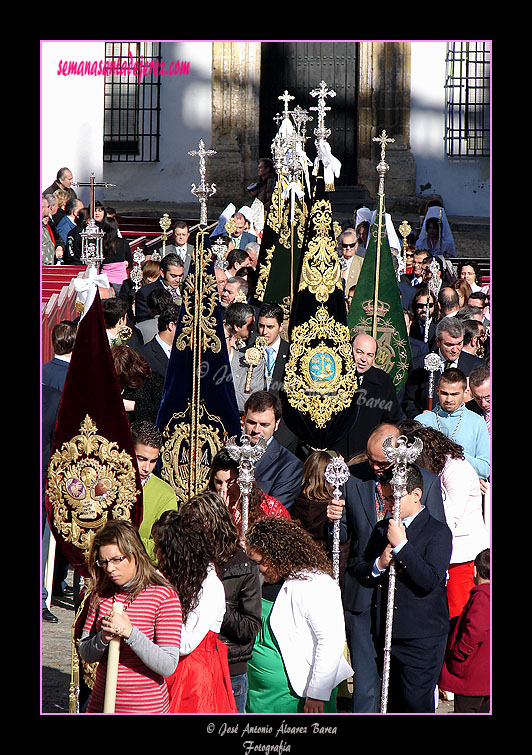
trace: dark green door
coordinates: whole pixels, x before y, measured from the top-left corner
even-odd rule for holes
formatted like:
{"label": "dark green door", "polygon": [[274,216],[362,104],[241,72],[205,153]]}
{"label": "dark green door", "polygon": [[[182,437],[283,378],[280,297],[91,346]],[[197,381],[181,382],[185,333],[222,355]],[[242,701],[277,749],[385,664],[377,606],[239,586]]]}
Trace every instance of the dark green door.
{"label": "dark green door", "polygon": [[[326,106],[332,108],[326,113],[325,124],[332,132],[328,140],[333,154],[342,164],[341,174],[337,184],[342,185],[356,184],[357,62],[357,42],[270,42],[261,45],[260,127],[259,146],[261,156],[271,156],[271,143],[277,129],[274,116],[283,111],[284,103],[277,98],[286,90],[296,98],[289,103],[289,110],[298,105],[306,110],[317,105],[317,99],[310,96],[310,91],[318,87],[322,80],[336,93],[336,97],[327,97]],[[316,155],[313,130],[317,125],[317,112],[309,111],[313,119],[308,125],[307,155],[312,162]]]}

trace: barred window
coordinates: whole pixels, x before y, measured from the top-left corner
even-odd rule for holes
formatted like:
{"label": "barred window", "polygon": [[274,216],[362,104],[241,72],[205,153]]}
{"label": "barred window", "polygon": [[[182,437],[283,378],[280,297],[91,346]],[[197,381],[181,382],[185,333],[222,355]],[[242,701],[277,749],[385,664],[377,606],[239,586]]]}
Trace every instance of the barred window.
{"label": "barred window", "polygon": [[118,161],[155,162],[159,160],[160,83],[158,72],[161,56],[160,42],[107,42],[104,84],[105,89],[104,108],[104,161]]}
{"label": "barred window", "polygon": [[490,156],[490,46],[489,42],[454,42],[447,45],[446,68],[446,152],[448,156],[459,157],[469,157]]}

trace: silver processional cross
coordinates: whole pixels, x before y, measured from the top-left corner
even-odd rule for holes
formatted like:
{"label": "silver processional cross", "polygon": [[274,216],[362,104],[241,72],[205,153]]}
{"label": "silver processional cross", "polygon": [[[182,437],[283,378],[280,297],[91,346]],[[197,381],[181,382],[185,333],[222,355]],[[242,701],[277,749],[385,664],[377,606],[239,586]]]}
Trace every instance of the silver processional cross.
{"label": "silver processional cross", "polygon": [[90,177],[88,182],[72,182],[71,186],[82,187],[89,187],[90,191],[90,201],[89,208],[90,218],[94,220],[95,193],[95,189],[100,187],[104,188],[115,187],[116,185],[111,183],[105,182],[96,182],[94,173],[95,172],[91,171]]}
{"label": "silver processional cross", "polygon": [[200,160],[199,172],[201,181],[199,186],[192,184],[191,192],[197,197],[200,203],[200,226],[207,226],[207,200],[216,193],[216,189],[215,184],[211,184],[211,187],[207,186],[205,182],[206,172],[206,165],[205,158],[216,154],[216,150],[206,150],[202,138],[199,143],[199,149],[190,151],[187,153],[192,156],[199,156]]}

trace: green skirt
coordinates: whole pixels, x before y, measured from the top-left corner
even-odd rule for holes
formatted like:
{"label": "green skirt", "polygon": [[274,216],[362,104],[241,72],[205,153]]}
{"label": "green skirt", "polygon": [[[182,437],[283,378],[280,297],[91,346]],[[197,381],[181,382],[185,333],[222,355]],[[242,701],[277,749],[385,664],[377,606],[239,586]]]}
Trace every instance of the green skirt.
{"label": "green skirt", "polygon": [[[255,640],[252,656],[248,664],[248,682],[249,686],[246,707],[246,713],[300,713],[304,711],[305,699],[295,694],[290,685],[277,641],[271,629],[269,619],[274,603],[262,597],[262,619],[261,628]],[[324,713],[337,713],[336,700],[337,688],[332,691],[329,701],[324,703]]]}

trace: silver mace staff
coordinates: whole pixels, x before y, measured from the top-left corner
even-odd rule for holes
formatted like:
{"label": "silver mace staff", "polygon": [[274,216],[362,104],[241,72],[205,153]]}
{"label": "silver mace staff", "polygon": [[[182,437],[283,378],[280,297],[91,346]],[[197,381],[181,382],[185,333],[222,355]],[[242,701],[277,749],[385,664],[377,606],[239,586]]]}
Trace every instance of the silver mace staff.
{"label": "silver mace staff", "polygon": [[[391,483],[394,495],[394,504],[393,517],[396,523],[400,524],[400,505],[401,499],[406,493],[407,464],[412,464],[422,451],[423,443],[419,438],[415,438],[412,444],[408,445],[408,440],[406,436],[400,435],[397,440],[394,448],[392,435],[383,441],[382,448],[387,459],[395,464]],[[393,619],[395,586],[396,573],[394,561],[392,560],[389,567],[389,580],[385,635],[384,657],[380,712],[384,714],[387,710]]]}
{"label": "silver mace staff", "polygon": [[[341,494],[340,486],[344,484],[349,479],[350,475],[349,469],[342,456],[336,456],[327,464],[324,475],[327,482],[334,486],[333,495],[337,501]],[[333,569],[333,576],[337,583],[339,583],[339,566],[340,544],[340,520],[334,520],[333,527],[333,547],[332,551]]]}
{"label": "silver mace staff", "polygon": [[250,436],[246,434],[242,434],[239,446],[235,436],[230,437],[226,442],[225,447],[232,459],[238,462],[239,470],[239,474],[237,479],[242,495],[242,533],[244,536],[248,528],[249,512],[249,497],[253,488],[255,464],[260,458],[266,450],[266,442],[263,438],[259,438],[256,444],[252,444]]}
{"label": "silver mace staff", "polygon": [[428,410],[432,410],[433,404],[434,380],[434,373],[441,369],[441,360],[438,354],[434,352],[429,352],[424,359],[424,367],[429,373],[428,403]]}

